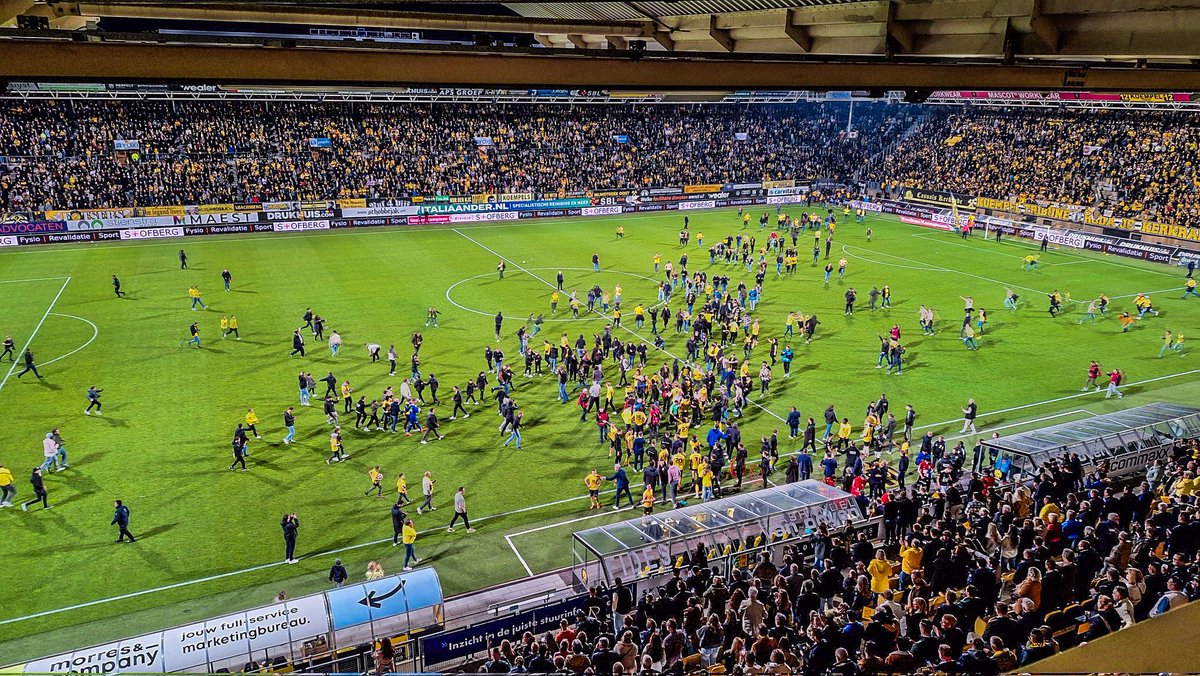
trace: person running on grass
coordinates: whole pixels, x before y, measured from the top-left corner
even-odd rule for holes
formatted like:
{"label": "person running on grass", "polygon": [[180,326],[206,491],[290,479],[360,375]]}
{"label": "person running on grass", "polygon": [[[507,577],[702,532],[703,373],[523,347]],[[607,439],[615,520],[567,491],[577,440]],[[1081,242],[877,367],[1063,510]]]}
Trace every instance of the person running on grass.
{"label": "person running on grass", "polygon": [[364,492],[364,496],[369,495],[372,491],[376,492],[376,498],[384,498],[383,493],[382,482],[384,475],[381,470],[380,464],[368,469],[368,475],[371,481],[371,485],[369,489]]}
{"label": "person running on grass", "polygon": [[115,273],[112,277],[112,283],[114,288],[114,292],[117,297],[120,298],[124,297],[126,295],[121,289],[121,282]]}
{"label": "person running on grass", "polygon": [[88,401],[88,405],[84,412],[85,415],[91,415],[91,411],[94,407],[98,416],[102,415],[101,409],[102,405],[100,401],[100,394],[103,390],[93,385],[88,388],[86,395]]}
{"label": "person running on grass", "polygon": [[[44,379],[37,370],[34,354],[31,350],[27,348],[24,353],[23,357],[24,363],[24,367],[22,371],[16,374],[18,379],[22,377],[26,373],[32,371],[39,380],[43,380]],[[199,346],[198,338],[196,338],[197,346]]]}

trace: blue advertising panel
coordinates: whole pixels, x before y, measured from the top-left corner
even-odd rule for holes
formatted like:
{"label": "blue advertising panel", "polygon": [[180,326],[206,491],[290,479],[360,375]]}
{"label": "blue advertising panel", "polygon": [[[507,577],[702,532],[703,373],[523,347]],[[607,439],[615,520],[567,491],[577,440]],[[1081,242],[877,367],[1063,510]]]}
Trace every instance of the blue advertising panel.
{"label": "blue advertising panel", "polygon": [[331,590],[325,594],[329,608],[333,629],[338,630],[439,605],[442,603],[442,591],[436,574],[432,568],[423,568],[405,574]]}
{"label": "blue advertising panel", "polygon": [[444,632],[422,639],[421,643],[425,665],[434,665],[462,658],[486,650],[489,643],[496,644],[505,639],[517,641],[526,630],[535,634],[558,628],[561,620],[573,621],[577,612],[581,612],[588,595],[581,595],[567,600],[523,612],[507,617],[480,623],[470,627]]}

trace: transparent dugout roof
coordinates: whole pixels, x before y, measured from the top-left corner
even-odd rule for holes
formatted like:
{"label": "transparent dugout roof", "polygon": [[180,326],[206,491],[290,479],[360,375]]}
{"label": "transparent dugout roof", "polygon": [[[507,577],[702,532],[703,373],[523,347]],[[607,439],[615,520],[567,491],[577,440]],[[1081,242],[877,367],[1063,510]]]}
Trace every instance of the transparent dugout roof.
{"label": "transparent dugout roof", "polygon": [[574,533],[574,538],[598,555],[605,556],[643,547],[652,543],[680,537],[690,537],[747,523],[760,522],[763,518],[785,514],[832,502],[849,503],[854,513],[860,518],[857,505],[850,494],[815,480],[809,480],[735,495],[656,514],[648,515],[609,525],[599,526]]}
{"label": "transparent dugout roof", "polygon": [[1164,435],[1174,438],[1180,438],[1200,435],[1200,409],[1181,405],[1164,403],[1155,403],[1103,415],[985,441],[985,445],[1032,456],[1061,452],[1072,447],[1088,446],[1087,442],[1109,437],[1123,438],[1131,434],[1140,437]]}

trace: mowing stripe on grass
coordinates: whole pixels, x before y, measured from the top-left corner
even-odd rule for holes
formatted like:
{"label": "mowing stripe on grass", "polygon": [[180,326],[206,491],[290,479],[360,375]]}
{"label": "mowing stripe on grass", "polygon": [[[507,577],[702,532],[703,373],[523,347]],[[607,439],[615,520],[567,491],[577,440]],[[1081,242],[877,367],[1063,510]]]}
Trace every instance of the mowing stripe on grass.
{"label": "mowing stripe on grass", "polygon": [[[50,304],[20,351],[22,355],[30,346],[46,319],[51,313],[55,305],[72,278],[68,276],[63,283],[58,292]],[[14,361],[8,372],[0,382],[0,391],[4,386],[15,371],[16,363]]]}

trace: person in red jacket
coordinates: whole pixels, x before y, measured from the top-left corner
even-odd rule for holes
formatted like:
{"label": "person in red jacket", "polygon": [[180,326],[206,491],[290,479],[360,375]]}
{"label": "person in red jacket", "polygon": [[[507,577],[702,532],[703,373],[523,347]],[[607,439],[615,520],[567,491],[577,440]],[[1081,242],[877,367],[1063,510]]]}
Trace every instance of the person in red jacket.
{"label": "person in red jacket", "polygon": [[1092,360],[1087,370],[1087,379],[1081,391],[1087,391],[1093,387],[1098,391],[1102,388],[1096,383],[1101,374],[1102,370],[1098,362]]}
{"label": "person in red jacket", "polygon": [[1107,389],[1105,398],[1108,399],[1115,394],[1119,398],[1123,398],[1124,395],[1119,391],[1118,387],[1121,383],[1123,379],[1123,373],[1118,369],[1114,369],[1107,374],[1109,378],[1109,383]]}

